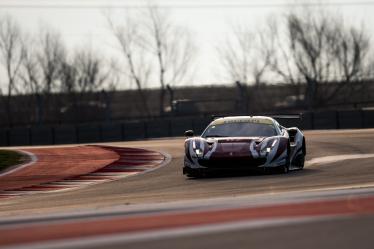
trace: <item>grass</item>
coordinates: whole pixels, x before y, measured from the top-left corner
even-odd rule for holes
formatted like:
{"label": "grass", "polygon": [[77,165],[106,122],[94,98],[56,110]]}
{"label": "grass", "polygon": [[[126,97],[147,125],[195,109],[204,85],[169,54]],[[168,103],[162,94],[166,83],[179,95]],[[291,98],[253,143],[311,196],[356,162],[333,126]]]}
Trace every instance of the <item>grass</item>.
{"label": "grass", "polygon": [[14,151],[4,150],[0,150],[0,171],[1,171],[11,166],[19,164],[23,162],[23,155],[19,153]]}

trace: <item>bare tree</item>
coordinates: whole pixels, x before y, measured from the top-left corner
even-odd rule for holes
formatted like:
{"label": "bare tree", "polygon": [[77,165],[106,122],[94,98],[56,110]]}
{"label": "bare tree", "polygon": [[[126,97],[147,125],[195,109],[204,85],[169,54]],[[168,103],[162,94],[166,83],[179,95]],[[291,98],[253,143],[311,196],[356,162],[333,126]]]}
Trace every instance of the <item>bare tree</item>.
{"label": "bare tree", "polygon": [[240,82],[245,84],[249,84],[253,83],[257,87],[262,83],[264,75],[270,64],[271,55],[273,51],[269,47],[264,45],[267,41],[267,37],[263,36],[262,30],[257,32],[253,32],[244,26],[233,26],[232,31],[233,29],[232,35],[226,41],[225,46],[217,48],[218,49],[224,68],[232,82]]}
{"label": "bare tree", "polygon": [[332,52],[335,58],[333,62],[338,75],[337,80],[342,82],[327,96],[326,100],[332,99],[340,92],[343,87],[348,86],[353,90],[356,82],[362,81],[368,78],[370,73],[369,70],[370,66],[374,61],[369,57],[370,51],[370,38],[363,27],[359,28],[353,27],[345,27],[342,20],[335,20],[335,25],[332,25],[335,32],[329,32],[334,34],[330,40],[330,44]]}
{"label": "bare tree", "polygon": [[23,42],[23,46],[25,53],[24,59],[22,65],[22,70],[20,75],[22,80],[24,84],[24,89],[26,93],[30,93],[34,97],[36,105],[36,120],[39,125],[41,125],[43,121],[42,119],[43,117],[44,108],[42,95],[43,93],[42,76],[40,64],[38,62],[38,49],[36,41],[30,37],[25,37]]}
{"label": "bare tree", "polygon": [[196,49],[194,45],[189,31],[181,27],[174,25],[168,13],[155,6],[150,6],[146,14],[146,18],[144,24],[145,38],[143,41],[144,46],[155,56],[158,66],[158,72],[156,73],[160,87],[159,109],[160,115],[164,115],[164,109],[166,90],[166,85],[173,85],[183,80],[191,68],[191,63]]}
{"label": "bare tree", "polygon": [[[94,94],[100,94],[99,91],[107,87],[112,91],[114,85],[111,68],[106,66],[103,57],[101,57],[89,46],[82,47],[84,48],[77,49],[69,56],[65,57],[65,61],[62,62],[60,72],[60,88],[63,93],[66,93],[70,104],[63,109],[69,109],[69,113],[73,115],[74,120],[78,121],[82,120],[82,112],[85,111],[84,115],[93,116],[95,110],[101,110],[104,104],[99,101],[92,101],[87,98],[93,97]],[[111,81],[108,86],[104,85],[107,81]],[[100,113],[96,113],[98,118]],[[109,101],[105,100],[106,104]]]}
{"label": "bare tree", "polygon": [[251,73],[253,57],[251,53],[254,49],[254,34],[247,29],[243,29],[243,27],[233,26],[233,36],[227,39],[225,46],[218,47],[218,51],[222,60],[224,68],[232,82],[239,82],[243,83],[248,84],[252,77]]}
{"label": "bare tree", "polygon": [[[300,85],[300,75],[297,70],[296,70],[292,52],[289,48],[290,41],[290,37],[288,36],[287,27],[285,31],[280,20],[276,18],[270,18],[266,24],[265,31],[262,35],[262,37],[265,37],[263,45],[264,49],[269,50],[268,54],[271,54],[270,58],[269,67],[270,71],[275,74],[279,78],[280,82],[285,83],[289,83],[293,85]],[[296,94],[300,94],[298,86]]]}
{"label": "bare tree", "polygon": [[20,71],[21,64],[24,57],[24,52],[22,44],[22,36],[21,31],[17,23],[9,16],[5,16],[0,18],[0,49],[1,61],[6,73],[7,81],[6,88],[5,109],[9,125],[13,124],[12,123],[12,116],[11,99],[13,92],[17,90],[17,84],[18,78]]}
{"label": "bare tree", "polygon": [[59,70],[60,83],[60,91],[69,95],[74,95],[77,90],[78,90],[78,70],[75,66],[73,62],[69,61],[65,58],[66,60],[61,63],[60,72]]}
{"label": "bare tree", "polygon": [[39,42],[39,51],[37,55],[38,62],[41,68],[42,78],[43,91],[47,96],[55,89],[57,89],[60,76],[60,72],[62,64],[66,59],[65,59],[67,55],[66,50],[61,38],[60,34],[50,29],[46,29],[41,31]]}
{"label": "bare tree", "polygon": [[105,87],[106,88],[101,91],[101,94],[104,100],[106,108],[105,121],[107,122],[111,121],[112,115],[112,104],[116,90],[120,77],[118,73],[118,66],[116,61],[112,59],[108,62],[109,67],[108,76],[109,76],[106,82]]}
{"label": "bare tree", "polygon": [[[127,11],[125,22],[121,25],[115,25],[111,19],[107,17],[110,28],[120,46],[120,49],[124,57],[126,64],[123,70],[135,84],[142,101],[146,113],[150,116],[150,112],[147,102],[147,97],[144,90],[150,78],[155,78],[160,86],[160,98],[159,111],[163,116],[166,91],[166,85],[173,85],[183,80],[190,68],[190,65],[195,49],[188,31],[173,24],[168,14],[163,12],[156,7],[152,6],[145,12],[137,12],[135,17],[131,15]],[[154,68],[154,63],[159,66],[157,70],[152,70]]]}
{"label": "bare tree", "polygon": [[[112,74],[110,67],[106,67],[105,63],[91,47],[86,46],[80,49],[77,49],[72,53],[68,55],[59,34],[51,30],[42,30],[40,39],[25,39],[24,45],[25,55],[22,65],[23,65],[21,77],[25,85],[25,89],[35,97],[37,112],[37,119],[39,124],[43,123],[44,107],[50,103],[50,95],[53,91],[66,93],[72,104],[77,108],[77,102],[81,100],[89,93],[101,90],[106,82]],[[62,103],[53,106],[60,108]],[[111,89],[113,89],[113,82],[111,82]]]}
{"label": "bare tree", "polygon": [[41,30],[37,39],[30,36],[24,38],[23,44],[24,58],[22,64],[21,78],[24,84],[26,91],[34,96],[36,104],[36,115],[38,124],[43,124],[46,107],[50,106],[50,95],[54,89],[57,91],[61,80],[60,76],[63,69],[63,65],[66,55],[66,50],[59,34],[50,29]]}
{"label": "bare tree", "polygon": [[119,49],[122,53],[126,63],[124,67],[120,69],[135,85],[141,100],[144,111],[149,118],[151,116],[147,100],[146,92],[144,90],[148,82],[151,70],[151,65],[147,59],[147,51],[140,45],[140,41],[144,39],[140,31],[140,26],[129,13],[125,13],[128,15],[123,25],[118,25],[114,24],[113,20],[107,15],[107,20],[109,24],[111,30],[116,40],[119,45]]}
{"label": "bare tree", "polygon": [[28,37],[24,39],[23,44],[24,52],[25,50],[24,59],[22,65],[22,70],[21,77],[23,81],[26,93],[40,93],[42,90],[42,86],[40,80],[41,75],[40,74],[40,69],[37,58],[37,50],[35,40],[34,40],[29,37]]}
{"label": "bare tree", "polygon": [[[366,69],[367,62],[365,56],[369,49],[369,39],[365,34],[364,30],[353,27],[347,28],[339,17],[332,14],[321,11],[316,12],[309,9],[305,9],[300,12],[291,12],[285,16],[286,23],[285,34],[282,35],[288,39],[279,39],[278,43],[280,48],[286,42],[288,48],[284,50],[280,49],[282,56],[278,57],[272,61],[272,69],[282,77],[292,82],[306,82],[306,90],[305,94],[307,103],[309,109],[313,109],[316,104],[325,104],[337,95],[341,89],[348,85],[352,85],[352,81],[362,77]],[[330,91],[326,93],[323,89],[319,89],[325,84],[331,83],[336,84],[336,87],[329,87]]]}
{"label": "bare tree", "polygon": [[256,96],[256,104],[257,108],[261,109],[263,104],[261,96],[261,85],[265,83],[266,79],[264,77],[268,73],[272,57],[274,52],[268,38],[264,33],[264,30],[259,29],[255,32],[251,31],[248,27],[240,25],[232,25],[232,35],[227,38],[224,46],[217,47],[223,67],[230,81],[235,82],[238,89],[239,97],[238,106],[243,112],[248,113],[249,107],[248,85],[254,85],[253,92]]}
{"label": "bare tree", "polygon": [[109,76],[109,70],[105,71],[104,61],[89,47],[76,50],[72,57],[71,61],[67,58],[62,62],[61,69],[61,87],[63,92],[75,92],[80,93],[81,96],[86,93],[96,91],[100,89],[108,78]]}
{"label": "bare tree", "polygon": [[313,108],[315,104],[318,88],[322,82],[326,82],[330,81],[332,74],[331,75],[332,66],[331,61],[334,59],[332,54],[328,45],[328,35],[330,31],[328,28],[329,22],[328,18],[324,16],[315,16],[308,13],[308,15],[299,16],[296,14],[292,13],[287,16],[287,22],[288,34],[290,38],[290,47],[297,70],[304,79],[307,85],[306,90],[306,98],[309,110]]}

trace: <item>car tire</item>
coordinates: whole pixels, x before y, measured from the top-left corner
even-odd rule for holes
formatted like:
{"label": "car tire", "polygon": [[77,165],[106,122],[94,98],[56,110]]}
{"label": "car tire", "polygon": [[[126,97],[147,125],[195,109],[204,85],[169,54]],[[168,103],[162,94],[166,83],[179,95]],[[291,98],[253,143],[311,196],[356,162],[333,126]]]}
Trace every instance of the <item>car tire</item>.
{"label": "car tire", "polygon": [[305,138],[303,138],[302,148],[302,152],[303,152],[300,159],[299,168],[301,171],[304,167],[305,161],[306,149]]}
{"label": "car tire", "polygon": [[290,163],[290,158],[289,154],[288,154],[286,162],[286,164],[282,166],[282,173],[285,174],[289,173]]}
{"label": "car tire", "polygon": [[287,154],[286,163],[284,165],[277,167],[277,173],[281,174],[285,174],[289,173],[290,163],[290,146],[288,143],[287,150]]}
{"label": "car tire", "polygon": [[297,165],[300,171],[301,170],[304,168],[305,161],[305,157],[302,153],[302,155],[299,155],[297,159]]}
{"label": "car tire", "polygon": [[205,173],[198,170],[195,170],[191,171],[185,175],[189,178],[202,178],[206,176],[206,174]]}
{"label": "car tire", "polygon": [[195,173],[188,173],[186,176],[189,178],[198,178],[199,176],[199,174],[194,172]]}

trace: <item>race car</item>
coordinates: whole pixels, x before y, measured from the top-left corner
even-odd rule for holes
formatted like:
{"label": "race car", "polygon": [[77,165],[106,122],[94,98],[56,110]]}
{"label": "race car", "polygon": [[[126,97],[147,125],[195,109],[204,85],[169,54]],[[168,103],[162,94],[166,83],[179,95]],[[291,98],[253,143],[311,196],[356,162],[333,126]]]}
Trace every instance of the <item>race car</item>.
{"label": "race car", "polygon": [[214,119],[203,132],[201,136],[194,136],[193,131],[191,130],[186,131],[185,150],[183,173],[190,177],[196,177],[208,174],[210,172],[220,170],[249,170],[254,169],[264,171],[270,171],[284,173],[288,173],[290,170],[303,169],[306,152],[306,147],[305,138],[302,132],[296,127],[288,128],[283,127],[273,117],[259,116],[232,116]]}

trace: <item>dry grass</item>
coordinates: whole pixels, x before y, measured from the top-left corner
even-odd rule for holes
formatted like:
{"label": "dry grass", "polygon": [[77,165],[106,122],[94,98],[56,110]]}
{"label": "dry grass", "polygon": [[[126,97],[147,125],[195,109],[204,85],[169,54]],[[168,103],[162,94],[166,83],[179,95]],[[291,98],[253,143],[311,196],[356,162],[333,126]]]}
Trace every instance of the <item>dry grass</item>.
{"label": "dry grass", "polygon": [[23,159],[23,155],[15,151],[5,150],[0,150],[0,171],[1,171],[8,167],[22,163]]}

